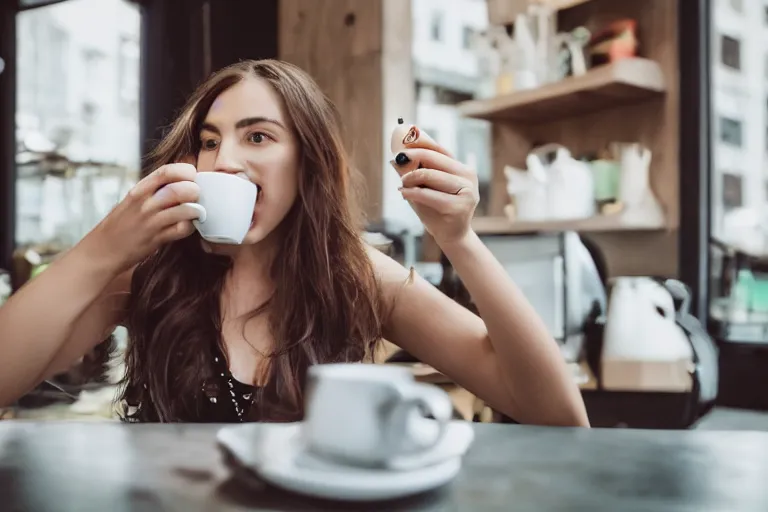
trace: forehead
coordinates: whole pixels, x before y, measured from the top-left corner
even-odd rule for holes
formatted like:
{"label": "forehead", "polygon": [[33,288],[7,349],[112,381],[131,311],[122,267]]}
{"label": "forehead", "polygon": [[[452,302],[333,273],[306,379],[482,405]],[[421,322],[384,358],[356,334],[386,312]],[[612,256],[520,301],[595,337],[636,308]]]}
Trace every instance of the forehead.
{"label": "forehead", "polygon": [[285,118],[280,95],[275,91],[273,87],[261,78],[248,77],[221,93],[214,101],[206,116],[205,121],[211,124],[220,125],[233,124],[244,118],[265,117],[284,122]]}

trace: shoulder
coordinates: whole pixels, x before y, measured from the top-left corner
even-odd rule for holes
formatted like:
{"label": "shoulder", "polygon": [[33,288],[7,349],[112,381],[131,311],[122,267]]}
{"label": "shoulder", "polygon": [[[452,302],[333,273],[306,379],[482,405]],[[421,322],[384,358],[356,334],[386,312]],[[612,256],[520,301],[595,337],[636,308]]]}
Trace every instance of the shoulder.
{"label": "shoulder", "polygon": [[413,277],[412,270],[408,269],[380,250],[366,243],[365,247],[373,268],[375,276],[382,286],[382,291],[386,297],[393,287],[400,287]]}

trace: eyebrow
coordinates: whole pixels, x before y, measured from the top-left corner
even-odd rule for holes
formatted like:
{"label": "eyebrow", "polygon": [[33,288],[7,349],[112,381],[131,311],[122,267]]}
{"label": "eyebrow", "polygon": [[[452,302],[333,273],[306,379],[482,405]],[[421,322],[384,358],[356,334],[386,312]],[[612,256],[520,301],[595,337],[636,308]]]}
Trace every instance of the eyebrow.
{"label": "eyebrow", "polygon": [[[276,119],[260,116],[242,119],[235,124],[235,129],[241,129],[255,124],[266,123],[273,124],[281,128],[285,129],[284,125]],[[204,122],[201,126],[201,130],[209,131],[220,135],[220,131],[217,127],[210,123]]]}

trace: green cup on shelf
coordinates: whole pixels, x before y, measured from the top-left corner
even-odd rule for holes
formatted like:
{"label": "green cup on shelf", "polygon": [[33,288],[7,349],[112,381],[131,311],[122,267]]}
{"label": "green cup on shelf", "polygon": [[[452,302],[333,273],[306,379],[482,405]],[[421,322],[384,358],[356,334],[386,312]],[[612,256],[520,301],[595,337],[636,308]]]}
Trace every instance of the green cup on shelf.
{"label": "green cup on shelf", "polygon": [[594,178],[594,186],[595,200],[599,202],[615,200],[618,196],[620,179],[620,163],[612,160],[595,160],[590,163]]}

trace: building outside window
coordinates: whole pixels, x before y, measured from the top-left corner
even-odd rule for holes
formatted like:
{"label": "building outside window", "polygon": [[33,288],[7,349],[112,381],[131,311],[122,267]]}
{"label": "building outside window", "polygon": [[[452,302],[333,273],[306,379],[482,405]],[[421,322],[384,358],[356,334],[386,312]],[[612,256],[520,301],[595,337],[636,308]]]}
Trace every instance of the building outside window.
{"label": "building outside window", "polygon": [[[416,121],[426,123],[425,130],[450,151],[460,160],[476,167],[480,178],[481,203],[477,212],[481,215],[486,203],[486,193],[491,171],[490,152],[490,124],[485,121],[464,118],[458,113],[456,104],[476,97],[481,77],[478,60],[471,47],[473,35],[488,29],[487,4],[485,0],[413,0],[413,57],[417,91]],[[438,131],[431,133],[427,127],[433,127]]]}
{"label": "building outside window", "polygon": [[17,212],[16,241],[19,246],[54,243],[67,246],[76,242],[111,210],[137,179],[140,163],[139,118],[139,63],[140,13],[137,5],[126,0],[69,0],[64,2],[20,12],[18,16],[17,134]]}
{"label": "building outside window", "polygon": [[[715,0],[713,4],[711,38],[713,46],[712,79],[712,159],[711,215],[712,235],[722,241],[730,236],[743,237],[748,235],[734,235],[743,231],[733,228],[745,218],[757,218],[766,214],[768,202],[765,183],[768,171],[768,62],[765,43],[768,39],[768,26],[765,22],[767,2],[748,1],[735,3],[730,0]],[[739,245],[739,240],[731,240],[734,244]]]}

